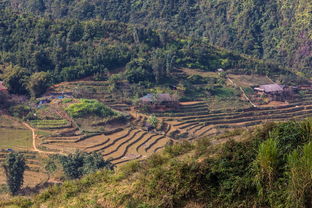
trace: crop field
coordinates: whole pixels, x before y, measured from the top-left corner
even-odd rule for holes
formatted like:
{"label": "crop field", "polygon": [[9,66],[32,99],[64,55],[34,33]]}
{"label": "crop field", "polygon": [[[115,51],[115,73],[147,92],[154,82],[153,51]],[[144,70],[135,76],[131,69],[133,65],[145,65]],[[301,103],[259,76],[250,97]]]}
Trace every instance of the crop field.
{"label": "crop field", "polygon": [[0,115],[0,149],[8,149],[27,150],[31,150],[32,148],[32,135],[31,131],[24,127],[24,125],[20,122],[8,116],[6,116],[2,115],[1,117]]}
{"label": "crop field", "polygon": [[32,148],[32,136],[31,131],[30,131],[26,129],[16,129],[4,128],[0,128],[0,149],[8,149],[31,150]]}
{"label": "crop field", "polygon": [[[87,97],[97,99],[116,110],[120,110],[131,115],[132,119],[126,123],[109,126],[99,123],[96,118],[90,120],[78,119],[73,119],[59,108],[57,106],[65,106],[72,101],[61,102],[53,107],[59,115],[60,119],[52,121],[48,119],[39,121],[33,121],[32,125],[40,130],[38,147],[44,151],[49,151],[67,153],[71,153],[77,150],[89,152],[97,152],[103,155],[104,159],[108,159],[114,164],[119,165],[131,160],[141,160],[162,149],[169,143],[178,142],[185,140],[193,140],[204,136],[212,137],[226,131],[237,128],[246,128],[260,124],[269,121],[281,121],[287,119],[302,119],[312,115],[312,91],[308,90],[300,92],[300,96],[287,103],[273,103],[269,105],[254,107],[248,102],[240,97],[242,92],[236,87],[228,86],[215,89],[216,95],[204,97],[200,97],[200,99],[187,102],[181,102],[180,107],[175,110],[153,113],[158,119],[165,123],[166,129],[158,130],[149,130],[145,128],[150,113],[139,113],[133,110],[130,104],[116,95],[112,95],[107,82],[78,81],[80,82],[64,83],[55,87],[55,91],[73,89],[86,93]],[[236,85],[244,87],[249,87],[262,84],[272,83],[270,79],[264,76],[234,75],[229,75]],[[190,69],[183,69],[178,73],[183,73],[189,76],[200,73],[204,77],[218,77],[217,73],[200,72]],[[204,87],[205,84],[199,84],[198,87]],[[96,123],[95,127],[91,126]]]}
{"label": "crop field", "polygon": [[64,120],[34,120],[30,122],[31,125],[36,128],[43,129],[48,129],[61,128],[67,126],[68,126],[68,122],[67,121],[63,119]]}
{"label": "crop field", "polygon": [[236,84],[241,87],[249,87],[261,85],[268,84],[273,84],[272,80],[265,76],[255,75],[237,75],[231,74],[227,76]]}
{"label": "crop field", "polygon": [[193,69],[187,68],[181,68],[180,70],[184,73],[189,76],[195,75],[199,75],[203,77],[216,77],[214,78],[218,77],[218,73],[217,72],[213,72],[201,71]]}

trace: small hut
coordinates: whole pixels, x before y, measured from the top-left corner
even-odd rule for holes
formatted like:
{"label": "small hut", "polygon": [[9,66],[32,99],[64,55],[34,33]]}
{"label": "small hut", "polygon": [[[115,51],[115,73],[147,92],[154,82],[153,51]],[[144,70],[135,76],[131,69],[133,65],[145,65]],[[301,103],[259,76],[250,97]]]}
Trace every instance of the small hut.
{"label": "small hut", "polygon": [[272,84],[261,85],[258,87],[254,88],[254,89],[258,94],[262,96],[264,95],[270,98],[271,101],[283,101],[287,98],[291,98],[293,95],[294,90],[293,89],[292,87],[288,87],[283,85],[275,84],[276,83]]}
{"label": "small hut", "polygon": [[167,93],[164,93],[160,94],[148,94],[140,98],[139,103],[139,107],[147,107],[151,110],[158,110],[173,109],[178,108],[179,104],[179,102],[176,96],[175,95],[171,95]]}

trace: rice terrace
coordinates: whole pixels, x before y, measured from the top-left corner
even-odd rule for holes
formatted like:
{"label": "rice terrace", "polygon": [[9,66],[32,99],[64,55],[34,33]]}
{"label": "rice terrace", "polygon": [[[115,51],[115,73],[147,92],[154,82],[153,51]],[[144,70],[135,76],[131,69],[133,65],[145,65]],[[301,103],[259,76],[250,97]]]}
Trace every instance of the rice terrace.
{"label": "rice terrace", "polygon": [[[117,82],[114,89],[111,88],[111,83],[116,81],[96,81],[88,79],[78,81],[61,83],[50,87],[46,93],[32,104],[32,117],[26,121],[20,121],[8,115],[1,115],[0,126],[1,138],[0,145],[2,158],[10,151],[25,152],[28,168],[24,186],[33,187],[50,181],[49,175],[43,168],[45,159],[50,155],[58,154],[65,155],[78,151],[99,153],[117,167],[129,161],[136,160],[142,160],[172,144],[195,140],[202,137],[212,137],[211,143],[216,143],[214,136],[237,129],[246,128],[268,122],[281,121],[288,119],[302,119],[312,115],[312,90],[306,86],[297,86],[293,95],[281,99],[264,95],[258,95],[252,87],[275,83],[266,76],[237,75],[231,74],[224,78],[225,87],[217,88],[214,93],[207,97],[205,94],[197,94],[192,97],[177,86],[170,90],[159,89],[155,92],[151,91],[146,95],[142,89],[135,89],[126,81]],[[212,80],[217,79],[220,73],[216,72],[206,73],[184,68],[175,72],[176,76]],[[205,87],[206,83],[195,84],[197,90]],[[3,174],[0,178],[1,184],[5,183]],[[184,100],[178,100],[185,96]],[[134,101],[133,97],[138,97]]]}

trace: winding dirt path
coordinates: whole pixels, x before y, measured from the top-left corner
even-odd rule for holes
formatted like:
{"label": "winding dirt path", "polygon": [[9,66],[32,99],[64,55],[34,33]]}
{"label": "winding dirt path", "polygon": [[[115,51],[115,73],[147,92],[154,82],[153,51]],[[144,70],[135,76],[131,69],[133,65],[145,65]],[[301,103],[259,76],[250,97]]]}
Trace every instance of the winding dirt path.
{"label": "winding dirt path", "polygon": [[39,153],[46,154],[60,154],[65,155],[65,153],[57,152],[53,152],[43,151],[37,148],[36,143],[36,138],[37,136],[35,131],[36,131],[35,129],[30,126],[30,125],[25,122],[23,122],[24,126],[30,130],[32,131],[33,147],[34,151]]}

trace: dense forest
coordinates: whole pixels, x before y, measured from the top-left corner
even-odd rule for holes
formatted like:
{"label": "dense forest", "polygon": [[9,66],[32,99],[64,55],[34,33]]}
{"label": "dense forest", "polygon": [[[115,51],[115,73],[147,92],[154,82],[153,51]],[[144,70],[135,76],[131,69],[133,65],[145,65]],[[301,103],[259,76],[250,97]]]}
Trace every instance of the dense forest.
{"label": "dense forest", "polygon": [[207,71],[215,71],[219,68],[239,73],[255,73],[273,76],[277,75],[286,74],[295,79],[295,75],[291,72],[281,69],[277,64],[272,64],[211,46],[207,40],[184,36],[173,32],[157,30],[140,26],[114,21],[107,21],[99,19],[95,19],[80,21],[76,19],[57,19],[29,14],[19,14],[2,6],[0,20],[0,50],[0,75],[10,92],[35,96],[39,96],[50,84],[78,79],[97,74],[104,79],[106,74],[110,71],[120,67],[126,67],[125,78],[131,83],[146,82],[150,84],[158,84],[170,77],[170,73],[177,67],[185,67],[201,69]]}
{"label": "dense forest", "polygon": [[312,35],[311,31],[312,23],[312,6],[311,1],[307,0],[286,1],[270,0],[249,0],[245,1],[235,0],[230,1],[224,0],[172,0],[152,1],[130,0],[121,1],[113,0],[109,1],[95,0],[91,1],[83,0],[32,0],[28,1],[22,0],[16,0],[8,1],[2,0],[11,8],[18,12],[30,12],[36,15],[44,16],[50,19],[61,19],[66,18],[80,20],[100,19],[107,20],[114,20],[127,23],[143,25],[150,28],[171,31],[193,37],[207,40],[210,44],[220,46],[259,58],[273,61],[277,63],[309,74],[312,63]]}

